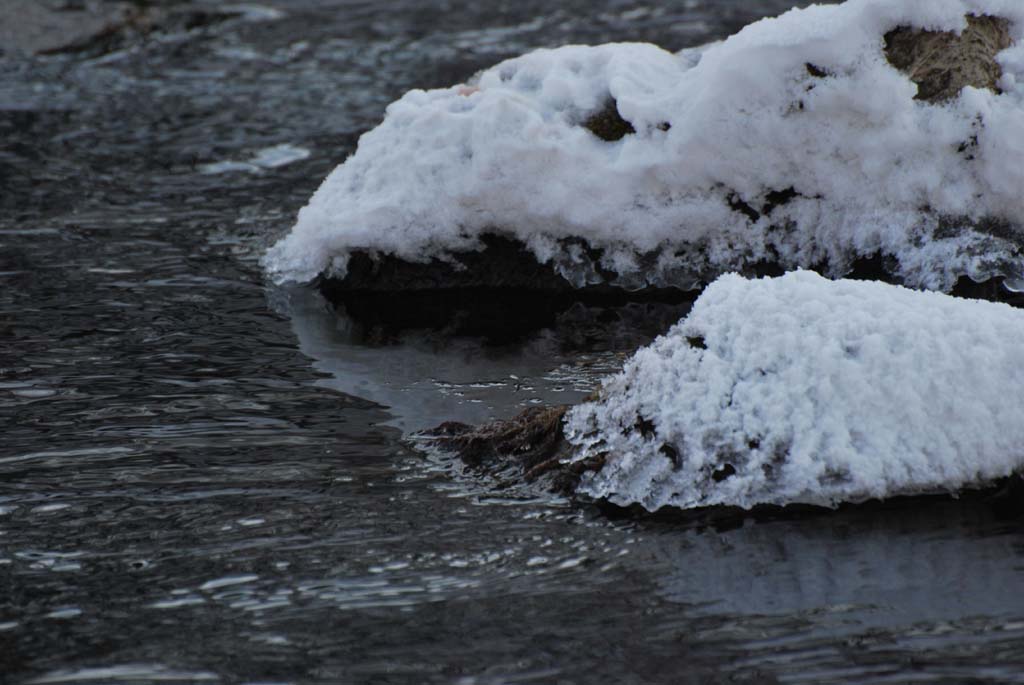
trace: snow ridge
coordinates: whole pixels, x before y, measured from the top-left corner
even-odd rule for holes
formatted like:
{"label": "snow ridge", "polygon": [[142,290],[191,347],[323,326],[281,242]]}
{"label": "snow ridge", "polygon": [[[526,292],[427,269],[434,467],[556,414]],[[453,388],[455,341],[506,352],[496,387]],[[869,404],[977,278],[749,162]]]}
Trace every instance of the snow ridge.
{"label": "snow ridge", "polygon": [[605,381],[598,401],[578,405],[567,415],[566,436],[576,447],[575,459],[605,458],[603,469],[585,476],[581,491],[622,504],[638,503],[652,511],[666,505],[678,507],[804,503],[823,505],[934,491],[948,492],[1007,476],[1024,464],[1024,312],[1004,304],[961,299],[874,282],[826,279],[812,272],[797,271],[778,278],[751,280],[730,273],[709,285],[685,319],[628,361],[623,371]]}
{"label": "snow ridge", "polygon": [[[383,123],[361,137],[357,151],[330,174],[300,214],[291,233],[270,250],[263,263],[277,281],[307,281],[324,272],[343,277],[350,253],[360,250],[419,262],[481,247],[480,236],[493,231],[521,240],[543,262],[551,262],[577,286],[601,280],[596,268],[570,239],[581,239],[602,250],[601,265],[619,274],[622,287],[687,286],[763,261],[789,268],[829,266],[828,274],[842,275],[856,258],[880,252],[893,257],[895,274],[914,287],[948,290],[963,273],[981,281],[995,275],[1024,276],[1020,229],[1024,224],[1024,5],[1017,0],[850,0],[842,5],[812,6],[753,24],[723,42],[674,55],[650,44],[613,44],[541,50],[495,65],[466,85],[431,91],[413,90],[388,107]],[[951,101],[936,105],[915,100],[916,84],[888,63],[883,52],[885,32],[902,25],[945,31],[962,31],[968,14],[989,14],[1010,19],[1013,46],[1000,54],[1002,93],[968,87]],[[636,131],[615,141],[602,140],[580,124],[611,102]]]}

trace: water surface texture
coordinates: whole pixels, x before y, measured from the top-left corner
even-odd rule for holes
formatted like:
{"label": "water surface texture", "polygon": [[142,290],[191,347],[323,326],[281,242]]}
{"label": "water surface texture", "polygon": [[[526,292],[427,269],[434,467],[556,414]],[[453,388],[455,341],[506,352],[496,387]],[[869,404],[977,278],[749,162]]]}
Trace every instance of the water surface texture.
{"label": "water surface texture", "polygon": [[745,525],[729,530],[608,518],[596,510],[466,475],[441,458],[416,453],[403,434],[445,419],[480,420],[539,402],[574,401],[656,330],[633,325],[645,312],[578,308],[505,342],[442,331],[380,331],[329,307],[313,290],[268,287],[257,261],[323,179],[404,90],[462,82],[478,69],[535,47],[645,39],[676,50],[723,37],[761,16],[788,9],[790,0],[640,2],[278,1],[224,16],[209,12],[151,33],[44,57],[0,54],[0,681],[7,683],[415,683],[1024,682],[1024,530],[975,504],[951,500],[905,503]]}

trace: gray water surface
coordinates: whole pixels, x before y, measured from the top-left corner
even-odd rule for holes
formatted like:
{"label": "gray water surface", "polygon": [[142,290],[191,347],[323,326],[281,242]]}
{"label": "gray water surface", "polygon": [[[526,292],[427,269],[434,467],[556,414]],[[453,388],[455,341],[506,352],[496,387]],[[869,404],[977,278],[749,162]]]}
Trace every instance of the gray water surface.
{"label": "gray water surface", "polygon": [[717,39],[792,4],[786,1],[580,2],[272,0],[225,18],[50,57],[0,56],[0,683],[399,683],[1024,682],[1024,530],[967,501],[911,502],[745,525],[731,530],[620,519],[528,489],[505,489],[410,447],[404,434],[447,418],[476,422],[540,402],[576,401],[654,331],[636,332],[623,312],[576,311],[505,344],[435,331],[405,331],[382,342],[310,289],[283,291],[268,286],[256,261],[329,172],[405,89],[462,82],[478,69],[538,46],[646,39],[675,50]]}

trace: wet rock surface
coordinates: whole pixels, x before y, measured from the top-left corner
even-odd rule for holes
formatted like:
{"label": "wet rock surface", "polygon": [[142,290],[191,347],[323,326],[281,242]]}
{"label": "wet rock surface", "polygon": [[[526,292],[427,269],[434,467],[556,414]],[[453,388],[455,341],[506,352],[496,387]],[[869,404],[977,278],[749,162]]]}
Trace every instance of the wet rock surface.
{"label": "wet rock surface", "polygon": [[[648,286],[628,289],[618,284],[619,274],[599,267],[600,251],[581,244],[580,249],[594,267],[598,282],[578,287],[564,277],[553,263],[540,263],[521,242],[499,235],[487,235],[482,250],[456,253],[451,261],[410,262],[391,255],[352,254],[345,277],[320,279],[317,286],[327,299],[359,318],[384,325],[387,329],[444,325],[456,318],[472,327],[474,321],[484,328],[503,327],[502,321],[537,327],[551,321],[553,315],[569,308],[574,303],[624,304],[628,301],[674,303],[693,300],[700,291]],[[878,280],[900,284],[893,275],[899,267],[889,255],[877,254],[855,260],[834,276],[864,280]],[[952,290],[952,295],[1016,303],[1023,298],[1003,287],[1003,278],[993,278],[979,284],[963,276]],[[798,195],[791,189],[769,193],[760,211],[737,197],[732,199],[734,211],[755,221]],[[1024,244],[1024,237],[1018,228],[998,219],[973,222],[977,229],[992,236],[992,240]],[[757,262],[740,272],[748,276],[778,276],[785,271],[775,262]],[[827,262],[810,266],[823,274],[837,271]],[[943,220],[953,229],[966,221],[949,217]],[[1005,264],[992,264],[995,273],[1009,266]],[[1008,254],[1007,259],[1019,255],[1024,248]],[[713,274],[705,275],[704,284],[713,279]]]}
{"label": "wet rock surface", "polygon": [[[601,456],[569,464],[573,448],[563,437],[564,414],[571,408],[565,405],[528,408],[510,420],[500,420],[476,426],[455,422],[446,422],[419,435],[425,442],[450,454],[461,461],[470,471],[484,477],[497,478],[503,487],[523,482],[548,491],[575,498],[582,475],[589,471],[599,471],[605,464]],[[613,519],[626,519],[712,526],[720,531],[740,527],[748,519],[762,522],[813,516],[834,512],[833,508],[805,504],[773,505],[757,505],[749,510],[733,506],[712,506],[684,510],[669,506],[650,512],[639,505],[621,506],[602,499],[594,502],[603,514]],[[837,506],[839,510],[870,510],[916,506],[955,499],[989,510],[1001,519],[1012,520],[1024,517],[1024,474],[1015,474],[985,487],[954,494],[903,496]]]}
{"label": "wet rock surface", "polygon": [[513,481],[521,479],[529,483],[543,479],[546,487],[552,491],[567,495],[575,494],[581,474],[588,470],[598,470],[603,463],[600,459],[571,464],[563,463],[570,455],[570,447],[563,434],[564,417],[569,406],[557,406],[528,408],[510,420],[501,420],[475,427],[455,422],[447,422],[424,434],[425,438],[437,447],[455,454],[470,468],[478,472],[493,474],[507,474],[511,468]]}
{"label": "wet rock surface", "polygon": [[624,119],[619,112],[614,99],[609,99],[602,108],[588,117],[582,125],[604,141],[611,142],[620,140],[625,136],[636,132],[632,124]]}
{"label": "wet rock surface", "polygon": [[997,16],[967,16],[967,26],[962,33],[926,31],[909,27],[899,27],[885,35],[885,54],[891,64],[907,74],[919,86],[916,99],[936,103],[955,98],[966,85],[999,92],[999,80],[1003,72],[995,58],[997,54],[1011,45],[1008,21]]}
{"label": "wet rock surface", "polygon": [[748,521],[763,523],[786,520],[806,520],[824,516],[839,516],[849,513],[865,515],[882,515],[930,507],[941,507],[955,502],[969,510],[990,513],[999,520],[1011,522],[1024,517],[1024,474],[1014,474],[985,488],[965,491],[955,494],[927,494],[912,496],[900,496],[882,500],[874,499],[859,503],[843,503],[834,508],[806,504],[772,505],[757,505],[748,510],[730,506],[715,506],[684,510],[666,506],[651,513],[639,505],[621,506],[602,500],[593,503],[603,514],[612,519],[639,521],[649,524],[686,525],[706,526],[722,533],[742,527]]}
{"label": "wet rock surface", "polygon": [[[540,478],[544,488],[575,497],[581,475],[589,471],[600,471],[611,454],[607,445],[589,453],[590,458],[583,462],[573,460],[581,454],[564,439],[564,421],[569,405],[532,407],[511,419],[489,422],[476,427],[456,422],[446,422],[424,435],[435,446],[452,454],[474,471],[487,476],[500,476],[507,483],[533,483]],[[971,501],[982,503],[1001,516],[1016,517],[1024,513],[1020,475],[994,480],[990,477],[962,485]],[[1005,302],[1017,307],[1024,306],[1024,296],[1006,289],[997,279],[979,284],[963,278],[952,294],[963,298]],[[713,505],[677,513],[684,518],[706,521],[742,520],[748,516],[748,510],[731,506]],[[809,505],[756,505],[749,515],[770,517],[828,509]],[[657,438],[656,426],[645,414],[638,414],[635,423],[622,430],[627,434],[637,432],[648,438]],[[855,272],[864,279],[875,280],[882,267],[881,258],[858,264]],[[738,472],[729,462],[708,475],[715,483],[726,481]],[[639,507],[618,507],[602,502],[613,511],[632,516],[650,514]],[[661,446],[661,454],[679,467],[679,454],[668,441]],[[704,337],[694,336],[685,339],[693,349],[708,349]],[[934,496],[903,495],[886,499],[928,499]],[[760,449],[759,440],[749,443],[750,450]],[[583,401],[595,400],[595,393]],[[736,454],[741,463],[746,457]]]}
{"label": "wet rock surface", "polygon": [[466,251],[455,254],[451,262],[434,259],[427,262],[411,262],[389,255],[376,256],[361,252],[353,253],[343,279],[325,279],[321,287],[327,294],[344,291],[393,292],[427,291],[453,289],[516,289],[540,291],[569,292],[574,290],[571,283],[556,272],[552,265],[539,263],[532,253],[515,240],[493,234],[484,239],[483,249],[476,251]]}

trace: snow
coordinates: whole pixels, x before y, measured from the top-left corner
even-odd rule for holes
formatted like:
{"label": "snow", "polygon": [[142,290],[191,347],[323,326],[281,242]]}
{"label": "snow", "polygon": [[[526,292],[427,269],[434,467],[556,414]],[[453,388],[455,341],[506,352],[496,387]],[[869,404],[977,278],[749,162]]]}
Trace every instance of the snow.
{"label": "snow", "polygon": [[269,169],[273,169],[306,159],[310,156],[309,150],[289,144],[281,144],[259,150],[250,160],[242,162],[236,161],[224,161],[200,165],[199,169],[200,173],[209,174],[216,174],[242,171],[256,173]]}
{"label": "snow", "polygon": [[605,381],[598,400],[577,406],[567,415],[566,436],[576,447],[576,460],[607,454],[604,468],[582,481],[582,491],[623,504],[638,503],[651,511],[665,505],[680,507],[801,503],[824,504],[934,491],[949,491],[1007,476],[1024,464],[1024,312],[1004,304],[962,299],[875,282],[827,279],[806,270],[771,279],[749,280],[734,274],[722,276],[706,289],[686,318],[627,362],[622,372]]}
{"label": "snow", "polygon": [[[271,249],[263,262],[277,281],[307,281],[324,272],[343,276],[350,253],[358,249],[418,261],[479,248],[482,233],[499,232],[523,241],[541,261],[550,261],[578,286],[601,279],[593,263],[564,239],[580,238],[603,250],[602,264],[623,275],[619,284],[632,289],[646,284],[688,286],[763,260],[790,268],[829,265],[829,274],[842,275],[854,259],[881,251],[895,258],[895,273],[911,286],[948,290],[962,273],[981,281],[996,274],[1024,276],[1021,257],[1011,240],[971,228],[984,217],[1024,226],[1024,42],[1024,4],[1016,0],[850,0],[843,5],[813,6],[752,24],[723,42],[674,54],[648,44],[613,44],[538,50],[487,69],[465,86],[410,92],[388,107],[383,123],[361,137],[356,152],[332,172],[299,215],[292,232]],[[1014,46],[1000,54],[1003,94],[968,87],[950,103],[932,104],[914,100],[917,85],[885,60],[883,34],[900,25],[959,32],[966,24],[965,15],[986,13],[1011,19]],[[600,139],[579,125],[612,97],[637,132],[612,143]],[[800,195],[755,221],[729,207],[732,198],[762,210],[769,192],[792,188]],[[977,136],[971,155],[957,148]],[[827,72],[824,78],[811,75],[807,63]]]}

